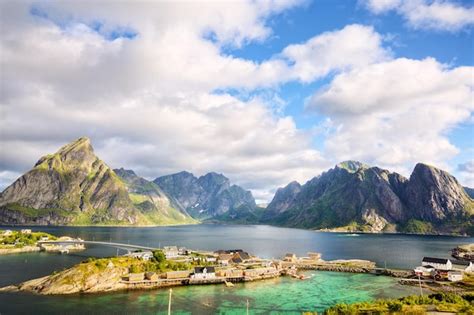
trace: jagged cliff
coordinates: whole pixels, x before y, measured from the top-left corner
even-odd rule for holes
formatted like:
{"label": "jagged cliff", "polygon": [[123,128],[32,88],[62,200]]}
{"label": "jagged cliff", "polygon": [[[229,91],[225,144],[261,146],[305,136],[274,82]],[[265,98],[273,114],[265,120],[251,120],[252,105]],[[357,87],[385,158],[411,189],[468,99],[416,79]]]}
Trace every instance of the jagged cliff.
{"label": "jagged cliff", "polygon": [[223,214],[231,210],[235,210],[241,208],[252,209],[256,208],[256,203],[251,193],[236,185],[231,185],[229,179],[221,174],[212,172],[198,178],[188,172],[182,172],[174,174],[160,177],[153,181],[164,191],[171,196],[193,217],[205,219],[212,218]]}
{"label": "jagged cliff", "polygon": [[[49,224],[60,225],[73,224],[77,225],[104,224],[154,224],[161,223],[147,213],[142,212],[140,208],[136,207],[130,197],[125,182],[117,174],[95,155],[89,139],[84,137],[62,147],[54,154],[47,155],[41,158],[30,171],[22,176],[0,194],[0,223],[7,224],[37,224],[44,225]],[[155,218],[159,217],[158,213]]]}
{"label": "jagged cliff", "polygon": [[280,188],[262,216],[262,222],[283,225],[322,229],[328,229],[378,231],[397,231],[432,233],[472,233],[474,203],[454,177],[446,172],[422,163],[417,164],[409,179],[402,176],[377,167],[371,167],[355,161],[347,161],[339,164],[334,168],[309,181],[301,186],[294,181],[284,188]]}

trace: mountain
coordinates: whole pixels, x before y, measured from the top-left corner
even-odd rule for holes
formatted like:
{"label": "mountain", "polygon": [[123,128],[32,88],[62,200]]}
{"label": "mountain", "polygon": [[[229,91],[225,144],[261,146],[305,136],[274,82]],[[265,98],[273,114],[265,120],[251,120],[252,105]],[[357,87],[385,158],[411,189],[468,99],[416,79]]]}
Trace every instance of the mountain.
{"label": "mountain", "polygon": [[132,202],[145,216],[148,220],[157,224],[173,224],[196,223],[185,210],[181,208],[179,204],[172,198],[168,196],[154,183],[138,176],[133,170],[127,170],[123,168],[118,169],[114,169],[114,171],[121,179],[124,182]]}
{"label": "mountain", "polygon": [[263,223],[318,229],[337,229],[343,231],[359,230],[376,232],[385,231],[397,231],[431,233],[471,233],[474,225],[474,202],[454,177],[444,171],[422,163],[417,164],[409,179],[399,174],[353,161],[347,161],[339,164],[319,176],[312,179],[302,186],[294,182],[278,190],[262,216]]}
{"label": "mountain", "polygon": [[212,172],[197,178],[191,173],[183,171],[175,174],[163,176],[155,179],[154,183],[158,185],[164,192],[176,200],[178,204],[188,212],[192,217],[202,219],[207,219],[219,216],[231,210],[235,210],[240,208],[255,209],[256,205],[255,201],[251,193],[236,185],[231,185],[230,180],[221,174]]}
{"label": "mountain", "polygon": [[160,214],[154,209],[144,211],[135,205],[129,194],[127,186],[117,174],[95,155],[89,139],[83,137],[59,149],[56,153],[44,156],[35,165],[32,169],[18,179],[0,194],[0,224],[76,225],[111,224],[117,225],[154,224],[160,223]]}
{"label": "mountain", "polygon": [[465,191],[468,195],[469,197],[474,199],[474,188],[464,187],[463,187]]}

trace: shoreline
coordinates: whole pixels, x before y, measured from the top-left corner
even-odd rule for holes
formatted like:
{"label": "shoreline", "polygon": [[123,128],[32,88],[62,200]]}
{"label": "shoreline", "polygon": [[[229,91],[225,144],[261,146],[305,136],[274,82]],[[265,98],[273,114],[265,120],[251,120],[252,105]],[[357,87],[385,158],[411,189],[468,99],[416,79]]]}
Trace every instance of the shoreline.
{"label": "shoreline", "polygon": [[266,226],[279,228],[294,229],[321,233],[344,234],[356,234],[379,235],[395,235],[418,236],[436,236],[449,237],[470,238],[474,238],[474,235],[451,234],[441,233],[425,233],[427,234],[416,233],[398,232],[394,231],[390,232],[350,231],[337,231],[333,229],[317,229],[283,226],[279,225],[261,224],[243,224],[224,222],[209,222],[204,222],[176,224],[154,225],[77,225],[59,225],[25,224],[7,224],[9,225],[0,224],[0,229],[3,228],[37,227],[68,228],[78,228],[82,227],[93,228],[97,227],[98,228],[108,227],[115,228],[144,228],[167,227],[198,226],[196,225],[211,225],[234,226]]}

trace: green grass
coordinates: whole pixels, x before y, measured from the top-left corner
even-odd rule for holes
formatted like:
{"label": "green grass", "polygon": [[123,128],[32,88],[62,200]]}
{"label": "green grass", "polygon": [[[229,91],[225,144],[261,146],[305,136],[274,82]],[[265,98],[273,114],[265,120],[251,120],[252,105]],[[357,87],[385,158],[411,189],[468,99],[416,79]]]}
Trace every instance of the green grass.
{"label": "green grass", "polygon": [[7,236],[0,236],[0,246],[9,246],[10,249],[12,245],[18,244],[14,247],[20,248],[24,246],[30,246],[34,245],[43,237],[48,237],[49,240],[55,240],[58,238],[48,233],[42,232],[33,232],[30,234],[24,234],[19,231],[12,231],[12,234]]}
{"label": "green grass", "polygon": [[16,211],[20,212],[26,216],[31,217],[39,217],[53,213],[65,217],[71,214],[67,211],[63,209],[55,208],[41,209],[37,209],[29,207],[21,206],[20,204],[16,203],[11,203],[13,204],[8,204],[4,207],[9,210]]}
{"label": "green grass", "polygon": [[467,295],[463,296],[452,294],[437,293],[426,296],[410,296],[397,299],[378,300],[371,302],[364,302],[352,304],[348,304],[340,303],[328,309],[323,313],[327,315],[344,314],[418,314],[425,314],[428,307],[434,307],[435,310],[441,312],[448,312],[470,314],[474,314],[474,295]]}

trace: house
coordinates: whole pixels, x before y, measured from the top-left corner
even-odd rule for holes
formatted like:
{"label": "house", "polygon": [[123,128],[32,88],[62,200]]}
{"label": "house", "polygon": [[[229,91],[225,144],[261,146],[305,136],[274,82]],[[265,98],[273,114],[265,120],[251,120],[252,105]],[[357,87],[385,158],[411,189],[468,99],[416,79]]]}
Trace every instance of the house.
{"label": "house", "polygon": [[456,260],[452,262],[452,270],[460,271],[465,272],[474,272],[474,266],[472,262],[470,261],[469,261]]}
{"label": "house", "polygon": [[448,277],[447,277],[449,281],[454,282],[461,281],[463,278],[463,273],[460,271],[449,271],[448,273]]}
{"label": "house", "polygon": [[429,265],[424,265],[426,266],[419,266],[414,269],[414,272],[416,276],[423,277],[428,277],[433,275],[435,271],[435,269],[433,266]]}
{"label": "house", "polygon": [[131,273],[127,275],[122,278],[126,281],[133,282],[142,281],[144,278],[144,273]]}
{"label": "house", "polygon": [[436,269],[439,270],[451,270],[452,268],[452,264],[450,260],[448,259],[442,258],[424,257],[422,261],[422,266],[431,266]]}
{"label": "house", "polygon": [[179,251],[177,246],[165,246],[163,249],[163,253],[164,253],[167,259],[173,258],[177,258],[179,255]]}
{"label": "house", "polygon": [[49,237],[47,236],[42,236],[40,239],[40,241],[48,241],[49,239]]}
{"label": "house", "polygon": [[236,264],[242,263],[249,260],[251,258],[249,254],[247,252],[241,251],[240,252],[236,252],[234,253],[230,262]]}
{"label": "house", "polygon": [[191,277],[194,279],[211,279],[216,277],[215,268],[213,267],[209,267],[205,266],[207,267],[195,267],[194,269],[194,273]]}
{"label": "house", "polygon": [[313,252],[308,252],[308,256],[310,260],[312,260],[317,261],[321,259],[321,253]]}
{"label": "house", "polygon": [[185,271],[172,271],[166,272],[165,277],[167,279],[174,279],[189,278],[191,271],[187,270],[183,270]]}
{"label": "house", "polygon": [[126,256],[139,259],[147,260],[147,261],[153,258],[153,253],[150,251],[143,251],[141,252],[135,252],[128,254],[124,255]]}
{"label": "house", "polygon": [[223,253],[225,254],[219,254],[218,259],[217,257],[217,262],[221,265],[225,266],[229,265],[230,261],[232,260],[233,256],[232,254],[227,254]]}
{"label": "house", "polygon": [[217,262],[217,258],[212,256],[209,256],[205,258],[206,261],[212,263],[213,263]]}
{"label": "house", "polygon": [[287,262],[296,262],[297,259],[295,254],[293,253],[287,253],[284,258],[283,260]]}
{"label": "house", "polygon": [[189,254],[189,251],[184,247],[179,247],[178,249],[178,253],[179,255],[183,255],[184,256]]}
{"label": "house", "polygon": [[153,281],[157,281],[159,279],[159,275],[157,273],[153,272],[146,272],[145,275],[145,279],[148,280]]}
{"label": "house", "polygon": [[12,235],[13,232],[10,230],[6,230],[3,232],[3,236],[7,236]]}
{"label": "house", "polygon": [[31,229],[21,229],[21,234],[31,234],[32,233]]}

